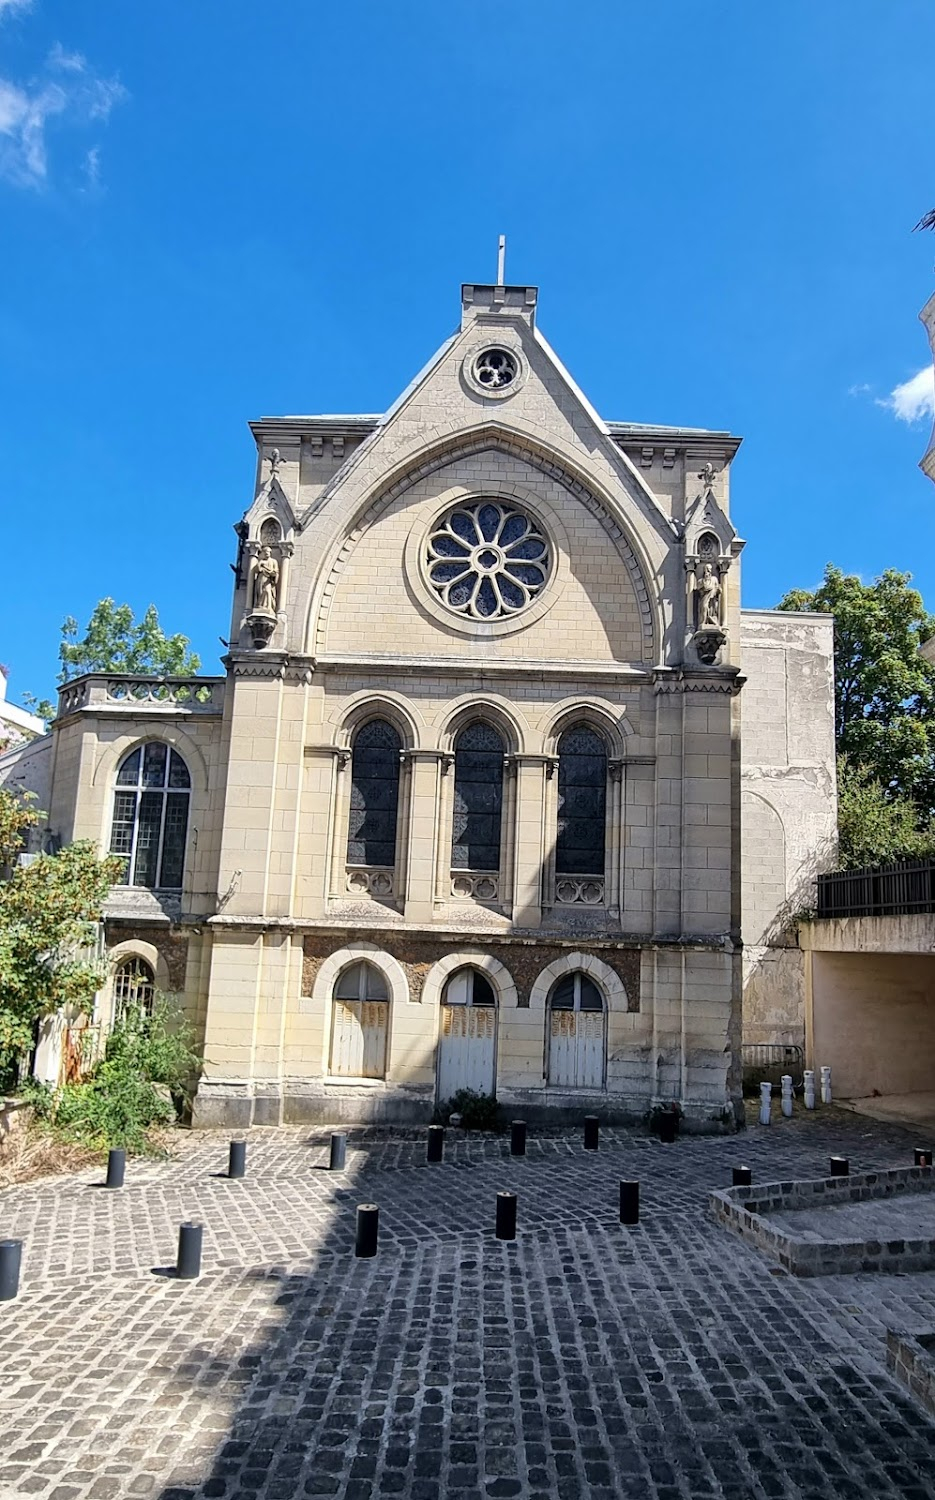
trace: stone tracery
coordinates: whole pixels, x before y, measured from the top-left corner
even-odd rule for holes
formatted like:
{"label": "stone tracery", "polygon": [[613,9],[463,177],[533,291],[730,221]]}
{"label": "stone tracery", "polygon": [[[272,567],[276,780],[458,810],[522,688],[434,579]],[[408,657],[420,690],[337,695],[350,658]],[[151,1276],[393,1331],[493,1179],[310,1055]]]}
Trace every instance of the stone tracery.
{"label": "stone tracery", "polygon": [[544,534],[532,517],[512,505],[486,500],[459,506],[447,514],[433,529],[426,544],[426,572],[431,588],[446,606],[456,612],[480,620],[501,618],[517,613],[533,601],[545,586],[551,570],[551,550]]}

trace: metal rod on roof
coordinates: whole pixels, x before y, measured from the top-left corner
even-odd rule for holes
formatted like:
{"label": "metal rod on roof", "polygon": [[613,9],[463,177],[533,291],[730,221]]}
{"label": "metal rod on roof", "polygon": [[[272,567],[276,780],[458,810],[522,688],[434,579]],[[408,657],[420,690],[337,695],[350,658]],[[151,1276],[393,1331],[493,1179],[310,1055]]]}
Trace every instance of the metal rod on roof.
{"label": "metal rod on roof", "polygon": [[502,233],[499,237],[498,248],[497,286],[501,286],[505,285],[505,267],[506,237]]}

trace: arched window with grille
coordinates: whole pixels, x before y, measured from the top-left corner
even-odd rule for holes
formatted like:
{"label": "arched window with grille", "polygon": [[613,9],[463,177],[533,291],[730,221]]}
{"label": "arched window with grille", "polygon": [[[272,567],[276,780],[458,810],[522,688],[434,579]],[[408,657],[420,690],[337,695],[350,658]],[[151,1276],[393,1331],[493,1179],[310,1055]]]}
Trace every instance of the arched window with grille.
{"label": "arched window with grille", "polygon": [[187,765],[178,753],[163,742],[150,741],[130,752],[121,763],[116,780],[110,852],[125,859],[123,882],[130,885],[166,890],[179,890],[182,886],[191,794],[191,779]]}
{"label": "arched window with grille", "polygon": [[451,862],[452,894],[490,900],[498,898],[501,855],[501,830],[503,805],[504,743],[499,733],[487,723],[478,721],[463,729],[455,741],[454,792]]}
{"label": "arched window with grille", "polygon": [[329,1072],[334,1076],[369,1078],[385,1078],[389,1011],[389,991],[386,978],[376,966],[366,961],[359,961],[345,968],[337,978],[332,999],[332,1029]]}
{"label": "arched window with grille", "polygon": [[604,1087],[605,1065],[605,1007],[603,993],[587,974],[575,972],[560,978],[550,992],[548,1010],[549,1041],[548,1054],[548,1084],[554,1087],[599,1090]]}
{"label": "arched window with grille", "polygon": [[555,865],[557,902],[565,904],[598,904],[603,900],[605,871],[607,759],[606,747],[599,734],[584,723],[566,729],[558,742],[558,814]]}
{"label": "arched window with grille", "polygon": [[155,976],[151,965],[139,955],[130,955],[119,960],[114,970],[113,987],[113,1016],[115,1023],[119,1023],[129,1011],[138,1010],[147,1015],[152,1015],[155,995]]}
{"label": "arched window with grille", "polygon": [[383,719],[374,719],[363,725],[355,736],[352,748],[350,805],[347,844],[347,863],[351,879],[355,869],[384,871],[389,881],[386,891],[369,877],[366,885],[376,894],[388,894],[393,888],[392,872],[395,868],[399,793],[401,739],[393,725]]}

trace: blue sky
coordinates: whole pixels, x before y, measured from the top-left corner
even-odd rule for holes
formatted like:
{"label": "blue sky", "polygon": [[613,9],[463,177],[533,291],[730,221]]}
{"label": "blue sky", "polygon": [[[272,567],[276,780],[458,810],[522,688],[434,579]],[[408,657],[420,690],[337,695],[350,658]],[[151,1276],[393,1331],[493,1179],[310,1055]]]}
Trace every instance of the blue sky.
{"label": "blue sky", "polygon": [[173,0],[156,6],[119,0],[0,0],[0,434],[7,543],[0,611],[0,658],[11,666],[10,696],[51,690],[62,617],[86,619],[98,597],[158,606],[166,629],[186,631],[213,672],[229,622],[233,526],[251,499],[254,449],[245,422],[266,413],[384,410],[457,323],[459,282],[493,277],[498,232],[508,234],[508,279],[540,286],[539,325],[594,404],[607,418],[729,428],[746,438],[734,468],[733,513],[744,537],[744,602],[770,607],[788,587],[815,584],[827,559],[870,577],[888,565],[910,570],[935,610],[934,491],[917,467],[931,427],[930,358],[918,311],[935,287],[935,235],[909,232],[935,201],[935,6],[931,0],[577,0],[342,0]]}

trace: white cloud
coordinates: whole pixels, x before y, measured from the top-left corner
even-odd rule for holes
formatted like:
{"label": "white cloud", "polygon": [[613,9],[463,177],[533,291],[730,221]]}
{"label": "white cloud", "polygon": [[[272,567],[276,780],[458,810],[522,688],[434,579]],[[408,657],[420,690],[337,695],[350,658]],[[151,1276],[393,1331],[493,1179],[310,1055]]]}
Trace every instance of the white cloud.
{"label": "white cloud", "polygon": [[50,69],[79,73],[85,73],[87,66],[87,61],[81,53],[67,53],[60,43],[56,41],[48,57],[48,65]]}
{"label": "white cloud", "polygon": [[86,153],[84,161],[84,170],[86,181],[85,191],[94,193],[100,186],[100,149],[96,145]]}
{"label": "white cloud", "polygon": [[877,404],[892,412],[900,421],[910,424],[935,417],[935,366],[927,365],[908,380],[896,386],[886,398],[877,399]]}
{"label": "white cloud", "polygon": [[31,6],[34,0],[0,0],[0,21],[2,21],[6,15],[11,15],[18,11],[27,11]]}
{"label": "white cloud", "polygon": [[[22,82],[0,77],[0,176],[17,185],[41,187],[49,176],[47,125],[52,118],[61,117],[73,126],[106,121],[117,104],[128,96],[117,79],[97,77],[81,54],[66,52],[57,42],[47,60],[41,76]],[[93,168],[89,167],[90,156],[85,158],[85,172],[96,181],[97,159],[95,154]],[[4,10],[19,0],[0,0],[0,20]]]}

